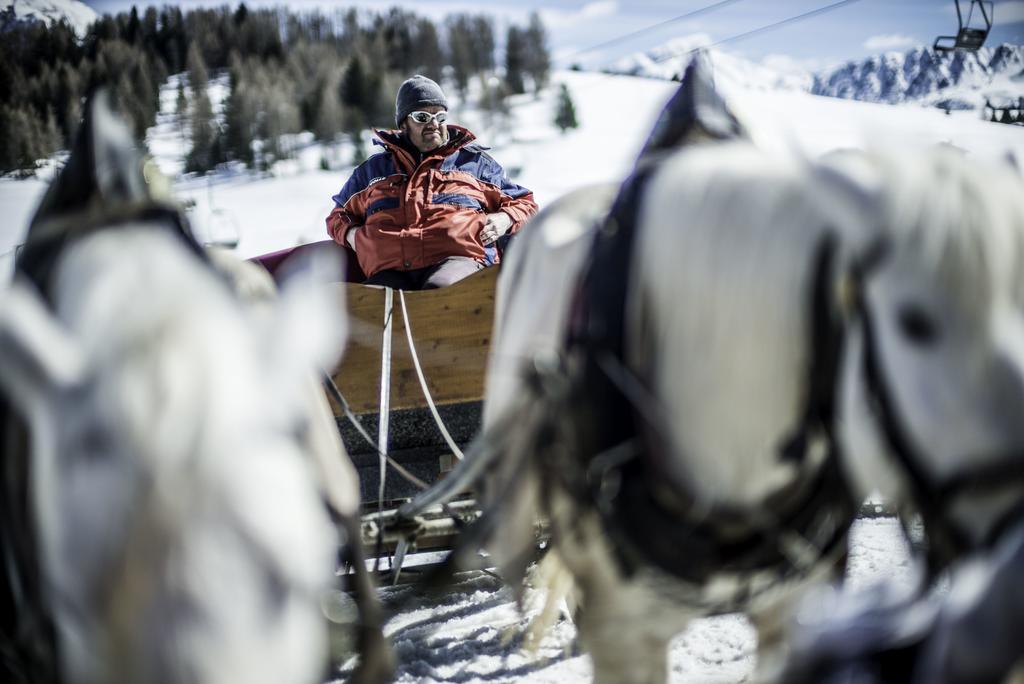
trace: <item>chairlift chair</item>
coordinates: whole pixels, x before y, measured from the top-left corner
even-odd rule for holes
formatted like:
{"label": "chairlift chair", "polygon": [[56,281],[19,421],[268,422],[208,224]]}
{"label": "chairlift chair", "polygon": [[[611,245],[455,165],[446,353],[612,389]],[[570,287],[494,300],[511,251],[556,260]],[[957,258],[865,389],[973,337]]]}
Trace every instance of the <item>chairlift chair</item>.
{"label": "chairlift chair", "polygon": [[[956,36],[940,36],[935,39],[933,49],[939,52],[949,52],[959,49],[975,51],[980,48],[985,42],[993,24],[994,16],[994,3],[990,1],[976,0],[971,0],[967,18],[965,22],[962,14],[959,0],[955,0],[959,27]],[[976,5],[985,27],[972,25],[973,12]]]}

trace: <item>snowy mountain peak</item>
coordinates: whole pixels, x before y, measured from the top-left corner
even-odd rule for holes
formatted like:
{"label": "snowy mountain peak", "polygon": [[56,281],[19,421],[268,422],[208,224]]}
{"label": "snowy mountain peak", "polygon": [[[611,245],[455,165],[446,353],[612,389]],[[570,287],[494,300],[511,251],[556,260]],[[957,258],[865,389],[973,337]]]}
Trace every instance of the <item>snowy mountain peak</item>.
{"label": "snowy mountain peak", "polygon": [[944,103],[955,109],[979,108],[987,98],[993,101],[1015,100],[1024,94],[1020,77],[1024,69],[1024,46],[1004,44],[996,47],[984,47],[974,52],[962,51],[939,53],[928,47],[917,47],[902,53],[894,52],[876,56],[857,62],[849,62],[831,71],[815,75],[811,93],[844,98],[888,103],[915,102],[926,104]]}
{"label": "snowy mountain peak", "polygon": [[698,49],[705,48],[716,79],[747,89],[756,90],[809,90],[814,80],[809,73],[796,73],[783,71],[750,61],[729,53],[708,47],[713,41],[707,34],[694,34],[675,38],[657,47],[622,58],[603,70],[608,73],[667,79],[678,79]]}
{"label": "snowy mountain peak", "polygon": [[90,24],[98,19],[98,15],[92,8],[77,0],[3,0],[0,12],[0,31],[8,31],[19,23],[32,22],[42,22],[51,25],[62,19],[66,20],[78,36],[84,36]]}
{"label": "snowy mountain peak", "polygon": [[[937,52],[930,47],[920,46],[904,52],[890,52],[847,63],[833,69],[815,74],[791,69],[781,70],[764,63],[759,64],[713,48],[707,50],[717,80],[748,90],[800,90],[819,95],[890,104],[911,103],[955,109],[979,109],[988,101],[999,105],[1014,102],[1024,95],[1024,46],[1006,44],[974,51]],[[675,39],[657,47],[620,59],[604,71],[612,73],[666,79],[677,79],[697,49],[710,45],[713,41],[703,33]]]}

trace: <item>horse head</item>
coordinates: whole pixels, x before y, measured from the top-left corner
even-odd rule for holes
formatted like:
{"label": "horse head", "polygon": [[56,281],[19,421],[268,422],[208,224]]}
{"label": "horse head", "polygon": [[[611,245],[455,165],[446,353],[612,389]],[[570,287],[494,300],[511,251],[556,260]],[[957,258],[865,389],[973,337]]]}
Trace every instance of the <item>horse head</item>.
{"label": "horse head", "polygon": [[334,364],[344,338],[344,325],[323,286],[287,287],[281,299],[265,305],[245,305],[202,255],[174,204],[155,197],[125,128],[99,99],[92,101],[72,157],[43,200],[19,263],[19,278],[0,300],[1,385],[31,428],[31,489],[44,596],[56,624],[61,670],[74,681],[318,681],[326,662],[326,625],[320,608],[321,592],[332,583],[338,542],[309,453],[310,433],[322,428],[310,395],[318,369]]}
{"label": "horse head", "polygon": [[862,494],[877,490],[892,501],[921,514],[926,527],[928,555],[933,571],[962,555],[992,544],[1007,525],[1019,518],[1024,499],[1024,425],[1019,418],[1024,408],[1024,205],[1019,177],[1008,169],[966,158],[953,150],[937,149],[911,154],[838,155],[829,165],[842,171],[871,208],[866,242],[850,273],[847,299],[852,319],[842,374],[842,431],[847,444],[847,469]]}

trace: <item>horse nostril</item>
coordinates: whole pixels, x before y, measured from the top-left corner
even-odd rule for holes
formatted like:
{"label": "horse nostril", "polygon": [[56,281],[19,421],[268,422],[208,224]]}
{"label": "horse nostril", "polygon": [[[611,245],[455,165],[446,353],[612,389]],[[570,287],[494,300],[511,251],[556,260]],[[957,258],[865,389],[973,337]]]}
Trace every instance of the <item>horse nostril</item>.
{"label": "horse nostril", "polygon": [[933,317],[919,305],[909,304],[900,307],[897,315],[899,328],[905,337],[913,343],[922,346],[931,345],[939,339],[939,326]]}

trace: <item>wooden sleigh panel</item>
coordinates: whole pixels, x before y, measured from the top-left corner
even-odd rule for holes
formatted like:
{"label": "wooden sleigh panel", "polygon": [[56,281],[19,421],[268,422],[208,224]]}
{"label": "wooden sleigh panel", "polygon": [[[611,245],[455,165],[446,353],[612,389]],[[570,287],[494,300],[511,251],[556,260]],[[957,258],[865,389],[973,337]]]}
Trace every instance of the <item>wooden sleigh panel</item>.
{"label": "wooden sleigh panel", "polygon": [[[486,365],[492,331],[497,268],[487,268],[447,288],[403,293],[416,352],[432,398],[438,406],[482,401]],[[377,413],[379,409],[386,292],[384,288],[350,284],[337,284],[337,296],[344,299],[349,319],[349,340],[340,365],[331,375],[355,414]],[[409,345],[399,294],[395,291],[392,304],[390,409],[394,411],[427,407],[427,403],[417,377]],[[342,410],[332,399],[331,403],[336,415],[343,416]]]}
{"label": "wooden sleigh panel", "polygon": [[[463,449],[479,431],[485,378],[494,314],[495,287],[499,268],[487,268],[445,289],[403,292],[414,346],[431,396],[450,436]],[[362,500],[377,501],[380,476],[377,450],[386,292],[384,288],[350,284],[336,284],[336,296],[344,299],[349,321],[349,339],[340,365],[331,374],[345,399],[374,443],[370,445],[343,414],[341,407],[330,398],[346,448],[359,473]],[[433,482],[454,466],[454,458],[432,416],[417,377],[406,333],[399,291],[392,292],[391,368],[387,450],[404,468],[425,482]],[[394,472],[388,472],[384,499],[394,503],[415,494],[419,489]]]}

